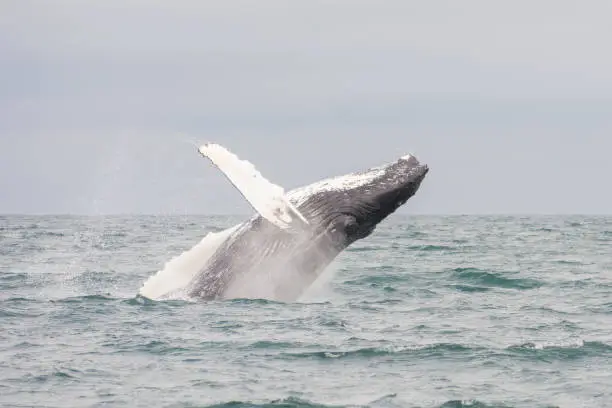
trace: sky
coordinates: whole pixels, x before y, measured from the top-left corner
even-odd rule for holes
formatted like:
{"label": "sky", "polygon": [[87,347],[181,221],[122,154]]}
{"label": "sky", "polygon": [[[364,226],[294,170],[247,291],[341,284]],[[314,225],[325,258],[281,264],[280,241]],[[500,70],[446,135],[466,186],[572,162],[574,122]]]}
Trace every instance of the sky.
{"label": "sky", "polygon": [[217,170],[196,152],[199,144],[209,141],[220,143],[257,166],[264,176],[288,190],[320,179],[390,162],[410,151],[431,168],[418,193],[400,210],[407,214],[612,214],[612,53],[612,3],[608,1],[406,1],[199,1],[111,0],[86,2],[77,0],[1,0],[0,5],[0,213],[43,214],[53,213],[98,214],[129,213],[168,214],[251,213],[250,207]]}

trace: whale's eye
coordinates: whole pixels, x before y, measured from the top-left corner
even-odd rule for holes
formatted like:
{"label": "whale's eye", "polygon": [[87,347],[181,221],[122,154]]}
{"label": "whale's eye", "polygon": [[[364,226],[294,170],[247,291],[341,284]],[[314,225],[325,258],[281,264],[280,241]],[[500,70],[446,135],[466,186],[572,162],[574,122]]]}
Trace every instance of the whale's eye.
{"label": "whale's eye", "polygon": [[355,217],[351,216],[347,216],[344,221],[344,230],[345,234],[350,235],[357,233],[359,227],[355,218]]}

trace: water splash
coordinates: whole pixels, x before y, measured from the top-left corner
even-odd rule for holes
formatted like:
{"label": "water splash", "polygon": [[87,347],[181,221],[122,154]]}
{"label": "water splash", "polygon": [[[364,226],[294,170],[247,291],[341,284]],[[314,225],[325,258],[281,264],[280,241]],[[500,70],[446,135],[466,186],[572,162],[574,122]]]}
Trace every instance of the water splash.
{"label": "water splash", "polygon": [[143,285],[139,291],[140,295],[153,300],[164,299],[171,293],[175,293],[176,298],[185,298],[176,292],[184,288],[202,268],[219,247],[240,225],[235,226],[219,232],[210,232],[197,244],[192,248],[167,262],[162,270],[149,278]]}

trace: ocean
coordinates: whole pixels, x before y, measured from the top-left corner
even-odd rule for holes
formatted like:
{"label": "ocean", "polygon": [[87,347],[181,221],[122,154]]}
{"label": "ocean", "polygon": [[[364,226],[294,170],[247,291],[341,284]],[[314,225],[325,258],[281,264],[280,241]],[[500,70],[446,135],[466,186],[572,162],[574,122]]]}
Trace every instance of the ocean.
{"label": "ocean", "polygon": [[395,214],[385,220],[369,238],[358,242],[342,253],[300,301],[285,303],[259,299],[195,302],[183,300],[153,301],[136,295],[143,283],[173,257],[200,241],[205,234],[230,227],[247,217],[206,216],[0,216],[0,407],[446,407],[612,407],[612,216],[415,216]]}

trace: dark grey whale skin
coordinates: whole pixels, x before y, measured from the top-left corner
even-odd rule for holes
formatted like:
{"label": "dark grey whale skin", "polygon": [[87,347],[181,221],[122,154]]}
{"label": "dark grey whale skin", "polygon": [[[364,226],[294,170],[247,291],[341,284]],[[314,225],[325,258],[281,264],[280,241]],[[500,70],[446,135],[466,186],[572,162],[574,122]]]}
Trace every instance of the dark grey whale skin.
{"label": "dark grey whale skin", "polygon": [[263,284],[274,286],[270,288],[274,300],[287,301],[295,300],[343,250],[356,241],[367,237],[373,232],[377,225],[401,206],[416,193],[429,170],[427,165],[420,164],[414,156],[406,156],[388,165],[360,173],[366,176],[369,171],[376,171],[377,176],[366,183],[353,188],[314,191],[306,197],[290,200],[305,217],[310,225],[284,231],[258,215],[244,223],[229,237],[224,241],[186,288],[188,297],[206,300],[215,300],[241,296],[232,295],[232,288],[247,285],[255,279],[271,279]]}

